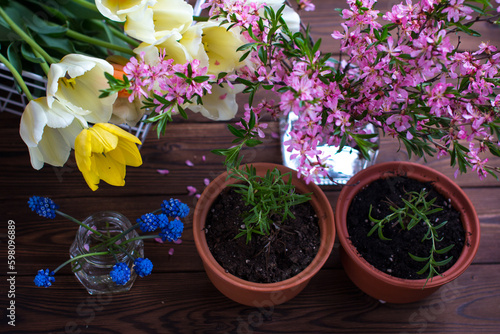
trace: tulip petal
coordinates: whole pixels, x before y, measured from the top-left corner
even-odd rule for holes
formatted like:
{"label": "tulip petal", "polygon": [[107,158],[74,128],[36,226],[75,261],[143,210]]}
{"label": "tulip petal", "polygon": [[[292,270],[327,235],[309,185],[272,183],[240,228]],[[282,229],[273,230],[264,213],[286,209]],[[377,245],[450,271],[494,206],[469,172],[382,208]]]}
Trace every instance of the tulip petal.
{"label": "tulip petal", "polygon": [[83,129],[80,133],[75,140],[75,157],[79,170],[82,172],[91,170],[91,162],[92,148],[91,144],[92,140],[92,135],[89,129]]}
{"label": "tulip petal", "polygon": [[242,53],[234,51],[244,43],[239,34],[239,31],[235,28],[228,30],[226,25],[220,25],[216,22],[201,22],[197,24],[202,25],[203,32],[202,43],[203,41],[204,48],[209,59],[208,73],[213,74],[217,74],[221,72],[231,72],[240,65],[239,59]]}
{"label": "tulip petal", "polygon": [[102,154],[97,154],[93,156],[95,157],[96,171],[100,179],[101,179],[111,185],[116,186],[121,186],[125,185],[124,176],[125,178],[126,170],[125,165],[120,163],[113,159],[108,158]]}
{"label": "tulip petal", "polygon": [[137,145],[134,143],[124,139],[120,139],[120,142],[117,148],[109,153],[111,157],[123,164],[135,167],[142,165],[142,158],[138,149]]}
{"label": "tulip petal", "polygon": [[71,147],[69,143],[65,140],[58,129],[54,129],[49,127],[45,127],[44,132],[44,136],[38,144],[38,148],[43,157],[43,161],[53,166],[58,166],[60,167],[64,165],[69,157],[71,151]]}
{"label": "tulip petal", "polygon": [[189,105],[188,108],[194,112],[198,112],[209,119],[222,121],[233,119],[238,110],[238,104],[236,101],[236,94],[241,92],[244,88],[244,85],[240,84],[236,84],[233,89],[226,86],[221,87],[217,85],[212,85],[212,93],[202,97],[203,105]]}
{"label": "tulip petal", "polygon": [[43,156],[38,147],[28,147],[28,149],[30,156],[30,161],[34,169],[38,170],[42,168],[44,164],[44,161]]}
{"label": "tulip petal", "polygon": [[149,44],[154,44],[157,39],[166,33],[177,32],[182,35],[191,25],[193,20],[193,7],[183,0],[162,0],[138,15],[134,14],[129,14],[125,26],[125,32],[132,37]]}
{"label": "tulip petal", "polygon": [[143,11],[149,6],[153,6],[158,0],[96,0],[95,4],[100,13],[111,20],[121,22],[125,21],[128,15],[139,15]]}
{"label": "tulip petal", "polygon": [[[118,136],[98,126],[93,126],[90,130],[92,133],[92,147],[93,147],[92,151],[96,153],[106,153],[113,150],[117,147],[119,139]],[[94,151],[94,147],[98,148]]]}
{"label": "tulip petal", "polygon": [[140,145],[142,144],[140,140],[137,137],[130,133],[115,125],[108,123],[99,123],[94,125],[94,127],[100,128],[105,130],[117,136],[122,138],[127,139],[127,140]]}
{"label": "tulip petal", "polygon": [[20,135],[21,137],[28,147],[35,147],[42,138],[44,129],[47,123],[47,119],[45,105],[46,107],[46,102],[45,98],[40,98],[35,100],[31,100],[26,107],[21,117],[20,128]]}
{"label": "tulip petal", "polygon": [[75,54],[67,54],[59,63],[51,65],[48,75],[47,90],[47,105],[52,108],[55,101],[58,101],[74,115],[81,115],[88,121],[93,123],[100,122],[106,122],[110,119],[112,111],[112,106],[117,97],[117,93],[104,98],[99,98],[101,90],[110,87],[103,73],[107,72],[113,74],[113,66],[104,60],[87,56]]}

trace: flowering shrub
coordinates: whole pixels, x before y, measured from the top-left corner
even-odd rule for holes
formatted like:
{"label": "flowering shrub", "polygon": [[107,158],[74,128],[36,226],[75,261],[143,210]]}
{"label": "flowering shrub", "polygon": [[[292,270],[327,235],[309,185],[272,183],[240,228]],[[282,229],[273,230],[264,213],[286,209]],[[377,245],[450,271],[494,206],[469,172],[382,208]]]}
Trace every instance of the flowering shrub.
{"label": "flowering shrub", "polygon": [[[38,271],[34,281],[35,285],[42,287],[50,287],[55,280],[54,275],[67,264],[76,263],[83,258],[93,256],[98,256],[113,255],[116,260],[116,255],[123,254],[131,258],[134,262],[133,268],[128,267],[125,262],[117,262],[113,267],[109,274],[112,280],[118,285],[125,285],[130,279],[131,269],[135,271],[140,278],[151,274],[153,267],[152,261],[147,258],[135,257],[127,252],[124,248],[125,244],[136,240],[153,238],[163,242],[167,241],[174,242],[178,240],[182,234],[184,226],[180,219],[185,218],[189,213],[189,207],[185,204],[176,199],[164,200],[161,205],[160,214],[148,213],[138,218],[136,224],[131,228],[116,235],[104,234],[96,230],[95,226],[90,226],[58,210],[59,206],[50,199],[37,196],[34,196],[29,199],[28,204],[31,210],[44,218],[54,219],[57,214],[69,219],[87,230],[87,233],[94,234],[99,243],[92,245],[91,252],[88,244],[86,246],[90,252],[75,256],[71,258],[52,271],[48,269]],[[125,239],[126,235],[138,227],[142,232],[147,234],[133,238]],[[72,270],[80,270],[82,266],[74,265]]]}
{"label": "flowering shrub", "polygon": [[[341,147],[353,141],[365,155],[374,144],[369,140],[376,135],[365,132],[366,124],[373,124],[387,135],[398,138],[410,154],[448,156],[461,173],[472,167],[482,179],[489,172],[500,171],[498,167],[487,165],[488,159],[479,156],[488,149],[493,155],[500,156],[498,136],[500,132],[498,84],[499,56],[496,46],[481,42],[477,51],[461,51],[451,38],[451,34],[462,33],[474,36],[479,34],[471,29],[474,23],[488,18],[489,1],[479,1],[483,9],[463,0],[441,1],[424,1],[395,5],[390,12],[383,14],[373,8],[377,2],[370,0],[359,1],[347,0],[349,8],[342,11],[343,31],[334,31],[331,37],[340,40],[342,56],[348,58],[339,63],[319,52],[319,42],[313,45],[307,35],[290,33],[278,15],[269,10],[266,19],[258,18],[259,24],[247,29],[250,44],[245,47],[252,51],[247,55],[256,71],[247,71],[242,77],[251,93],[262,86],[280,93],[278,103],[262,103],[248,110],[256,115],[255,122],[246,114],[245,124],[252,125],[236,134],[245,141],[256,136],[261,113],[268,110],[273,114],[295,113],[298,117],[291,132],[292,139],[286,143],[288,150],[295,150],[300,158],[300,171],[305,175],[327,175],[326,166],[319,157],[318,144],[325,143]],[[226,2],[223,6],[217,5],[218,11],[231,21],[239,16],[230,13],[235,9]],[[231,149],[221,153],[232,155]]]}
{"label": "flowering shrub", "polygon": [[[205,76],[203,71],[181,68],[167,74],[169,78],[179,77],[200,88],[192,91],[194,95],[179,95],[174,89],[165,94],[153,87],[154,97],[148,97],[147,105],[156,108],[151,121],[159,122],[161,131],[172,113],[183,113],[186,103],[199,102],[211,93],[206,82],[231,87],[232,83],[242,84],[250,99],[244,116],[237,126],[230,126],[230,130],[236,137],[235,146],[214,152],[226,156],[226,164],[235,163],[242,147],[258,145],[264,135],[262,118],[267,112],[276,117],[295,113],[298,118],[291,130],[291,138],[285,145],[300,161],[299,171],[309,180],[327,175],[327,168],[318,146],[325,143],[343,148],[347,144],[354,144],[366,158],[376,145],[373,141],[379,132],[397,138],[410,155],[448,157],[458,171],[475,170],[481,179],[500,170],[489,164],[485,151],[500,157],[499,76],[500,55],[494,45],[478,40],[478,50],[460,50],[460,41],[452,37],[458,34],[480,37],[473,29],[475,23],[485,21],[496,23],[497,14],[489,0],[409,1],[396,5],[385,14],[375,10],[375,0],[347,0],[348,9],[340,10],[343,19],[342,30],[334,30],[331,37],[340,41],[341,61],[320,52],[320,41],[313,43],[308,31],[298,32],[291,30],[283,18],[286,7],[265,7],[261,1],[209,0],[205,4],[211,19],[238,30],[245,41],[233,52],[240,55],[241,66],[235,67],[233,72]],[[143,57],[130,63],[127,75],[131,87],[121,86],[133,91],[146,87],[157,72]],[[276,100],[262,100],[254,103],[255,94],[262,88],[276,93]],[[310,1],[299,1],[299,8],[312,9]],[[371,134],[367,129],[369,123],[378,130]],[[162,53],[154,64],[166,61]],[[149,72],[138,71],[149,67]]]}
{"label": "flowering shrub", "polygon": [[[495,25],[498,14],[491,0],[426,0],[401,2],[385,14],[376,10],[376,0],[346,0],[347,9],[339,10],[343,20],[340,27],[332,27],[332,37],[340,42],[341,58],[335,59],[320,50],[320,41],[313,42],[307,29],[299,30],[300,17],[281,0],[216,0],[198,1],[209,17],[194,16],[193,7],[184,0],[138,0],[122,2],[73,0],[72,10],[66,11],[70,28],[51,22],[38,30],[27,22],[15,23],[24,0],[0,10],[0,24],[7,26],[27,45],[23,54],[49,72],[48,65],[55,68],[46,96],[29,102],[21,123],[21,134],[29,149],[33,166],[38,169],[46,162],[58,166],[64,164],[79,132],[89,127],[88,123],[117,122],[135,123],[145,111],[150,112],[148,122],[156,123],[158,135],[164,133],[166,124],[177,114],[187,118],[186,108],[215,120],[229,120],[235,116],[238,108],[235,97],[240,91],[249,95],[242,120],[228,128],[236,136],[233,147],[214,151],[225,156],[227,165],[235,164],[242,147],[259,145],[267,127],[262,118],[266,114],[278,117],[294,113],[298,119],[291,130],[291,139],[285,143],[292,156],[300,161],[299,171],[308,181],[327,175],[326,159],[318,147],[326,143],[342,149],[345,145],[355,146],[368,159],[378,133],[397,138],[410,155],[447,157],[458,172],[476,171],[480,178],[500,171],[499,167],[490,165],[485,153],[500,156],[499,138],[499,55],[497,47],[479,39],[475,50],[462,50],[458,34],[479,38],[473,24],[484,21]],[[63,47],[53,48],[46,38],[61,33],[76,47],[81,40],[115,52],[135,55],[128,61],[113,56],[106,66],[101,59],[63,58],[59,67],[57,58],[45,53],[45,47],[59,55]],[[87,38],[74,31],[75,4],[90,11],[105,18],[105,30],[120,38],[119,46],[95,37]],[[88,95],[95,102],[96,90],[101,92],[98,111],[86,104],[76,105],[67,102],[70,92],[80,91],[79,84],[87,75],[98,79]],[[96,189],[100,174],[79,166],[87,173],[86,179],[92,189]],[[256,100],[256,94],[263,89],[274,93],[274,99]],[[299,9],[314,10],[311,0],[295,0]],[[16,74],[16,63],[0,54],[0,59]],[[107,78],[109,84],[103,89],[102,78]],[[123,185],[122,180],[115,180],[114,185]],[[91,151],[97,156],[106,151]],[[140,165],[136,158],[130,166]],[[375,127],[375,132],[369,130],[369,123]],[[93,53],[103,55],[101,48]],[[37,32],[38,39],[30,38]]]}

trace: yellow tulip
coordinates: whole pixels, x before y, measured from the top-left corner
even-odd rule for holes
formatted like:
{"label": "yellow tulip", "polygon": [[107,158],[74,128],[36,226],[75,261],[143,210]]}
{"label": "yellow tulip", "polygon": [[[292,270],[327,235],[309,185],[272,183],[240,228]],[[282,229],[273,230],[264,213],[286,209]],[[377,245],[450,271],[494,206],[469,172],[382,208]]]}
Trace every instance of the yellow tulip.
{"label": "yellow tulip", "polygon": [[98,123],[92,127],[84,130],[76,137],[75,144],[75,156],[77,165],[89,187],[94,191],[98,189],[98,185],[101,179],[111,185],[116,186],[124,186],[125,183],[126,165],[136,167],[142,165],[142,159],[140,153],[136,144],[142,144],[138,138],[124,130],[112,124],[106,123]]}

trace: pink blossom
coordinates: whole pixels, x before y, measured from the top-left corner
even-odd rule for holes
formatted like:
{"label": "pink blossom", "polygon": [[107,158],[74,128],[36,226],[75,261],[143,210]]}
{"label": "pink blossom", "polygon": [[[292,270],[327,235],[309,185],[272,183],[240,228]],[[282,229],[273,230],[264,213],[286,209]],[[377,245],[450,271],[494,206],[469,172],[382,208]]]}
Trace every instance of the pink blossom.
{"label": "pink blossom", "polygon": [[402,132],[410,128],[411,126],[410,122],[412,119],[410,116],[406,115],[394,114],[396,115],[392,115],[388,118],[387,119],[385,124],[390,125],[394,123],[394,126],[398,132]]}
{"label": "pink blossom", "polygon": [[185,163],[187,166],[193,167],[194,165],[194,163],[189,160],[186,160]]}
{"label": "pink blossom", "polygon": [[197,190],[195,187],[191,186],[187,186],[188,194],[188,196],[192,196],[196,194]]}
{"label": "pink blossom", "polygon": [[446,8],[441,12],[446,13],[448,13],[447,17],[450,22],[453,19],[454,22],[458,22],[462,18],[471,19],[472,17],[468,14],[470,14],[474,11],[469,7],[463,5],[464,1],[465,0],[451,0],[450,2],[450,6]]}
{"label": "pink blossom", "polygon": [[299,3],[299,7],[300,9],[304,9],[306,11],[313,11],[315,10],[315,6],[312,2],[312,0],[300,0]]}
{"label": "pink blossom", "polygon": [[169,174],[169,170],[165,169],[157,169],[157,172],[160,174],[164,175]]}
{"label": "pink blossom", "polygon": [[398,56],[401,52],[401,50],[398,46],[394,47],[394,42],[392,36],[389,36],[387,40],[387,47],[383,44],[379,44],[378,47],[379,51],[386,52],[387,52],[387,55],[392,57],[394,56]]}
{"label": "pink blossom", "polygon": [[469,146],[469,151],[466,158],[469,162],[473,165],[472,170],[477,172],[478,176],[481,180],[485,179],[487,175],[487,170],[486,172],[485,166],[488,161],[488,158],[482,159],[478,156],[480,149],[475,147],[474,143],[470,143]]}

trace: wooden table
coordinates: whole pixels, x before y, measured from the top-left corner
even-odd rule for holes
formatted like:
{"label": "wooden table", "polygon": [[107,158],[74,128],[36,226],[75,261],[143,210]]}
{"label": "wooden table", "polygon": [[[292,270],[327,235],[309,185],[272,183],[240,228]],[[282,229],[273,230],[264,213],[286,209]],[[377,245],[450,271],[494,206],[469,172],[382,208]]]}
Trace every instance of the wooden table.
{"label": "wooden table", "polygon": [[[187,186],[193,186],[202,192],[205,178],[211,180],[224,170],[221,158],[210,153],[210,149],[227,147],[232,137],[225,124],[206,120],[195,115],[188,121],[177,120],[168,126],[166,135],[159,140],[152,131],[141,150],[144,163],[140,168],[127,168],[126,187],[112,187],[102,183],[96,193],[89,190],[76,166],[73,155],[64,168],[46,166],[40,171],[32,170],[27,149],[18,134],[19,117],[0,112],[0,211],[1,215],[0,242],[0,306],[2,313],[0,332],[13,333],[312,333],[500,333],[500,183],[491,177],[482,182],[472,173],[460,176],[456,180],[473,202],[480,218],[482,230],[481,244],[474,262],[462,276],[423,301],[404,305],[383,304],[364,294],[348,279],[339,262],[337,242],[327,263],[319,273],[296,298],[282,305],[263,309],[241,306],[228,299],[216,290],[205,275],[193,241],[191,215],[186,219],[182,245],[166,245],[146,241],[145,253],[155,264],[153,275],[137,280],[129,293],[106,296],[90,296],[67,267],[60,271],[53,286],[47,289],[34,287],[33,279],[39,269],[48,268],[52,270],[68,258],[68,252],[77,228],[75,224],[59,217],[53,220],[44,219],[31,212],[26,203],[30,195],[48,196],[60,205],[62,211],[82,220],[96,211],[109,210],[119,211],[132,219],[158,208],[163,199],[178,198],[194,208],[196,197],[188,195]],[[333,12],[333,8],[343,4],[336,1],[316,0],[317,12],[305,15],[307,22],[314,22],[313,34],[325,40],[340,21]],[[281,163],[279,140],[271,135],[279,132],[277,123],[271,122],[263,145],[245,152],[247,162],[263,161]],[[393,140],[383,138],[377,162],[408,159]],[[7,267],[8,224],[15,227],[15,266],[12,270]],[[452,177],[454,170],[448,166],[448,161],[430,159],[428,165]],[[323,187],[334,208],[340,187]],[[490,40],[499,41],[498,32],[484,28]],[[15,313],[15,328],[7,325],[9,313]],[[159,174],[158,169],[169,169],[169,175]],[[170,247],[175,248],[174,256],[167,254]],[[14,302],[15,312],[6,310]],[[187,166],[185,160],[193,161],[194,167]],[[328,41],[325,47],[332,47],[334,42]]]}

